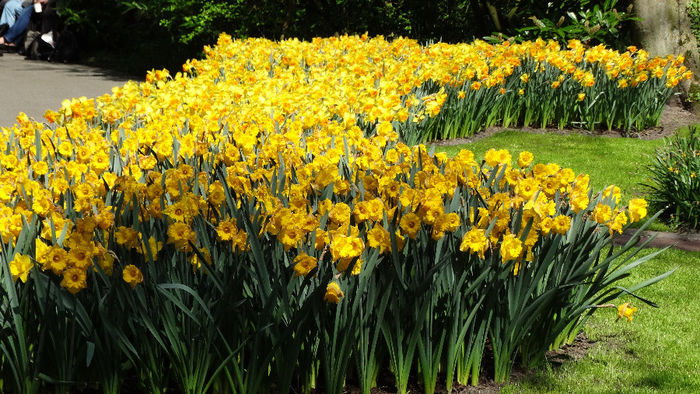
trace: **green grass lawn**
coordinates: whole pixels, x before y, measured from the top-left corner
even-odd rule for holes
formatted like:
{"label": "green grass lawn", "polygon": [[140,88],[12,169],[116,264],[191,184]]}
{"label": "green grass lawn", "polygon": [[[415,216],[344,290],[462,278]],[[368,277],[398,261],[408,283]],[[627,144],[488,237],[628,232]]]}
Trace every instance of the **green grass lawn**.
{"label": "green grass lawn", "polygon": [[[630,297],[622,297],[619,302],[630,302],[639,308],[630,324],[625,319],[615,322],[616,310],[599,309],[588,322],[584,330],[589,339],[596,341],[583,358],[577,361],[568,361],[556,369],[548,368],[531,372],[524,380],[504,387],[503,393],[582,392],[672,392],[683,393],[700,392],[700,325],[697,321],[700,316],[700,304],[698,300],[697,272],[700,268],[700,253],[669,249],[633,271],[631,276],[621,282],[622,287],[643,281],[674,268],[679,267],[669,278],[639,291],[638,295],[658,303],[659,309],[653,308]],[[641,254],[652,253],[650,249]]]}
{"label": "green grass lawn", "polygon": [[[639,309],[631,323],[621,320],[616,323],[617,311],[610,309],[599,309],[585,326],[584,333],[595,342],[583,358],[577,361],[568,361],[558,368],[547,367],[530,372],[523,380],[503,387],[504,393],[581,392],[700,392],[700,324],[696,321],[700,316],[697,275],[700,268],[700,253],[675,250],[668,250],[634,270],[620,285],[628,286],[645,280],[677,267],[677,271],[666,280],[639,291],[639,295],[657,303],[661,308],[653,308],[629,296],[618,299],[618,304],[629,301]],[[489,148],[509,150],[515,159],[520,151],[527,150],[534,154],[536,162],[554,162],[578,172],[590,174],[593,190],[601,190],[610,183],[619,186],[623,192],[623,203],[634,197],[644,197],[644,189],[639,185],[646,180],[645,166],[655,149],[663,144],[663,140],[645,140],[577,135],[537,134],[519,131],[506,131],[468,144],[435,149],[452,155],[464,148],[472,150],[479,160]],[[650,229],[668,231],[669,227],[654,223]],[[644,250],[641,254],[649,254],[652,250]]]}
{"label": "green grass lawn", "polygon": [[[577,173],[585,173],[590,175],[591,185],[595,191],[599,191],[612,184],[621,187],[623,204],[633,198],[644,197],[644,187],[640,184],[647,181],[646,166],[658,146],[663,146],[663,140],[648,140],[579,135],[578,134],[564,135],[551,133],[538,134],[521,131],[505,131],[483,139],[463,145],[436,147],[436,151],[443,151],[450,155],[455,155],[462,149],[468,149],[473,151],[478,161],[488,149],[509,149],[515,160],[521,151],[531,151],[535,157],[534,162],[548,163],[553,162],[565,167],[571,168]],[[652,223],[649,230],[668,231],[669,227],[659,223]]]}

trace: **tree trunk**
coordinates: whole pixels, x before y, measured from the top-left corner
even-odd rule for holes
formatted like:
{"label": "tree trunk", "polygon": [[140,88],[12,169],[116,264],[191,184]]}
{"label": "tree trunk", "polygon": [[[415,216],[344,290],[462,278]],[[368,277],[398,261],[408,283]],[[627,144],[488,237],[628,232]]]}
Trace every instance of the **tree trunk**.
{"label": "tree trunk", "polygon": [[283,41],[286,37],[290,36],[289,32],[295,20],[296,14],[296,0],[287,0],[286,5],[286,12],[284,22],[282,28],[282,34],[281,38]]}
{"label": "tree trunk", "polygon": [[634,14],[642,19],[635,23],[637,40],[643,49],[647,50],[652,56],[665,56],[669,54],[682,54],[685,58],[685,64],[694,74],[693,79],[682,84],[681,89],[683,94],[687,94],[692,85],[700,84],[700,57],[698,53],[698,42],[691,30],[686,7],[689,0],[634,0]]}

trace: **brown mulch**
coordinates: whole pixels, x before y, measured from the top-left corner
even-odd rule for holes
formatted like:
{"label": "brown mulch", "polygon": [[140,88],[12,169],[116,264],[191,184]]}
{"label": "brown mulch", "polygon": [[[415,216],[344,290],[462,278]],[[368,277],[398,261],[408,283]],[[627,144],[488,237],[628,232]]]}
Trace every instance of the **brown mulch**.
{"label": "brown mulch", "polygon": [[[658,127],[643,130],[630,133],[627,137],[643,139],[647,140],[658,139],[673,135],[676,130],[681,127],[690,125],[700,123],[700,116],[689,111],[677,96],[673,96],[665,106],[661,116],[660,123]],[[540,134],[545,134],[549,133],[562,135],[575,134],[608,137],[622,137],[626,135],[620,130],[599,130],[591,131],[583,129],[569,128],[560,129],[556,128],[512,127],[507,128],[499,126],[489,127],[468,138],[457,138],[448,140],[431,142],[437,146],[448,146],[464,144],[486,138],[503,131],[508,130],[517,130]]]}
{"label": "brown mulch", "polygon": [[[667,232],[645,231],[641,234],[637,245],[641,245],[648,240],[652,240],[645,246],[649,248],[662,248],[668,246],[678,249],[695,252],[700,252],[700,233],[683,233]],[[620,235],[615,238],[614,242],[619,245],[624,245],[629,241],[636,231],[634,228],[628,228]]]}

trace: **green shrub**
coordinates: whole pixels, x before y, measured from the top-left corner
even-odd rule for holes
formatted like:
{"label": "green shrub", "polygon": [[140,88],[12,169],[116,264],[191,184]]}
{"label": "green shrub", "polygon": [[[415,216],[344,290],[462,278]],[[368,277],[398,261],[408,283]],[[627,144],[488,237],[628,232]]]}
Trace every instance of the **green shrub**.
{"label": "green shrub", "polygon": [[[87,53],[101,50],[117,58],[112,61],[118,65],[120,54],[127,58],[122,67],[134,68],[134,61],[144,71],[150,68],[177,67],[188,58],[200,56],[202,46],[214,41],[222,31],[236,38],[261,37],[276,39],[283,37],[296,37],[302,39],[340,34],[361,34],[410,37],[422,41],[462,42],[481,37],[513,37],[516,41],[529,40],[538,37],[556,39],[562,43],[575,38],[589,45],[602,44],[620,50],[631,42],[626,23],[633,19],[628,0],[567,0],[559,2],[546,2],[538,0],[439,0],[431,1],[399,0],[387,1],[381,0],[257,1],[225,0],[214,2],[202,0],[121,0],[105,2],[86,0],[62,0],[60,4],[60,13],[66,24],[78,32]],[[97,56],[104,62],[104,56]]]}
{"label": "green shrub", "polygon": [[690,0],[687,5],[686,8],[690,22],[691,31],[692,31],[698,41],[700,42],[700,0]]}
{"label": "green shrub", "polygon": [[632,13],[632,5],[629,1],[609,0],[569,0],[557,2],[545,2],[536,0],[518,1],[519,8],[515,13],[519,19],[511,34],[520,39],[533,39],[538,37],[557,40],[565,42],[571,39],[577,39],[590,44],[604,43],[609,46],[620,48],[628,45],[632,41],[628,29],[624,29],[625,25],[635,19]]}
{"label": "green shrub", "polygon": [[692,126],[687,136],[678,135],[667,140],[665,144],[657,150],[656,154],[648,168],[650,175],[650,182],[645,185],[649,191],[648,199],[653,209],[657,209],[667,207],[664,217],[672,224],[682,229],[696,230],[700,229],[700,181],[698,177],[700,173],[700,127]]}

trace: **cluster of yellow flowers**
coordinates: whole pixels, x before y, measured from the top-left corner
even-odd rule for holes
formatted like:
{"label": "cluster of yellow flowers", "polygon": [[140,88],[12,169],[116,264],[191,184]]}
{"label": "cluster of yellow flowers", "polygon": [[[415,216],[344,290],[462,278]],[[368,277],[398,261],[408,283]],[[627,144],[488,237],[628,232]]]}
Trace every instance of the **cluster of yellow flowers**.
{"label": "cluster of yellow flowers", "polygon": [[[439,114],[445,92],[419,98],[410,93],[428,80],[456,86],[473,80],[472,89],[499,86],[526,57],[556,66],[586,87],[596,82],[591,71],[575,65],[582,61],[604,64],[608,77],[629,85],[664,76],[673,85],[687,73],[680,58],[650,58],[642,51],[619,53],[598,47],[587,50],[575,41],[565,51],[553,42],[491,45],[478,41],[472,44],[420,46],[413,40],[342,36],[305,42],[294,40],[275,42],[259,39],[236,41],[223,34],[215,48],[205,48],[207,59],[188,61],[174,77],[166,70],[149,72],[145,83],[130,82],[97,99],[67,99],[58,112],[47,111],[48,126],[19,115],[15,126],[0,133],[0,166],[0,234],[4,242],[15,242],[26,223],[36,223],[39,229],[33,257],[18,253],[10,263],[13,277],[26,281],[33,266],[62,277],[61,285],[74,294],[87,286],[87,272],[96,266],[111,275],[118,250],[136,251],[146,262],[155,261],[165,247],[186,254],[194,268],[210,263],[211,255],[192,228],[195,218],[203,218],[233,253],[247,253],[250,237],[270,236],[288,251],[295,250],[294,273],[305,277],[319,264],[318,256],[328,251],[339,272],[360,273],[363,251],[370,247],[390,254],[394,237],[399,250],[423,229],[436,241],[449,233],[463,234],[460,250],[483,257],[498,250],[503,261],[532,261],[534,247],[540,238],[569,231],[571,216],[590,209],[589,218],[607,227],[611,233],[646,215],[646,202],[634,199],[627,210],[617,206],[620,191],[612,186],[603,193],[606,198],[591,208],[588,177],[554,164],[533,164],[532,153],[521,152],[514,168],[509,151],[489,150],[483,164],[475,161],[473,153],[465,149],[455,157],[428,154],[424,146],[409,147],[400,142],[393,122],[405,122],[411,116]],[[253,198],[265,225],[262,234],[250,234],[220,207],[241,202],[227,200],[227,189],[238,199]],[[483,198],[483,205],[450,210],[446,207],[459,187]],[[511,215],[521,209],[532,226],[528,233],[511,233]],[[144,279],[136,264],[123,267],[122,278],[133,287]],[[325,299],[336,302],[344,295],[337,284],[330,283]],[[163,234],[147,232],[152,221],[162,221],[168,230]],[[486,178],[503,170],[498,185],[488,186]],[[369,138],[357,124],[375,124]],[[386,218],[397,218],[398,228],[391,234]],[[122,203],[116,204],[114,190],[123,194]],[[269,179],[284,178],[278,189]]]}

